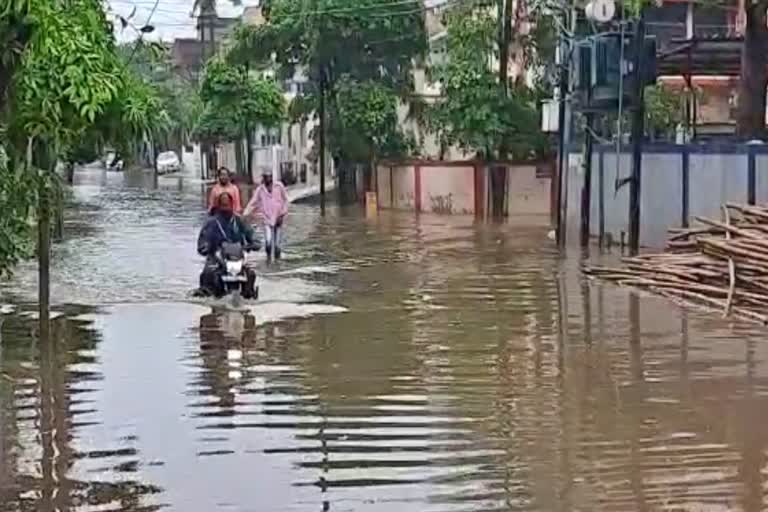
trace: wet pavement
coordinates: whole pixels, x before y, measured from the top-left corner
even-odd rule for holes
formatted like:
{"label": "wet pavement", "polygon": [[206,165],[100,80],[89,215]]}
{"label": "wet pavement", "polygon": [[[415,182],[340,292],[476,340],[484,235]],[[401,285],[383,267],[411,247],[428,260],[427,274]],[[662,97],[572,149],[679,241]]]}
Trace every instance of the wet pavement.
{"label": "wet pavement", "polygon": [[576,259],[559,259],[541,219],[504,226],[478,226],[468,219],[387,213],[368,221],[356,210],[331,209],[323,219],[315,207],[294,206],[288,227],[286,260],[269,268],[256,256],[263,277],[261,299],[243,310],[189,299],[201,263],[193,248],[204,202],[200,184],[189,178],[89,171],[78,174],[64,242],[54,252],[54,343],[37,342],[34,315],[34,266],[22,266],[0,292],[0,459],[0,511],[386,511],[763,510],[766,506],[766,406],[768,358],[764,331],[720,319],[716,314],[683,313],[663,301],[582,282]]}

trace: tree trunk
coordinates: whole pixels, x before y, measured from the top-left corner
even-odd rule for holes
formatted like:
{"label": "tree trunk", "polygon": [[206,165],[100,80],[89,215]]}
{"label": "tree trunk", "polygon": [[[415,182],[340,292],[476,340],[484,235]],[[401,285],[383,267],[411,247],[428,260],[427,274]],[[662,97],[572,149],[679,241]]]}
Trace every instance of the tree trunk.
{"label": "tree trunk", "polygon": [[494,219],[502,219],[505,215],[505,203],[507,192],[507,167],[505,163],[496,163],[491,166],[491,214]]}
{"label": "tree trunk", "polygon": [[236,173],[238,177],[242,179],[245,175],[244,167],[245,167],[244,157],[243,150],[243,143],[242,139],[238,139],[234,141],[235,153],[235,157]]}
{"label": "tree trunk", "polygon": [[768,2],[762,1],[757,3],[746,5],[746,23],[741,55],[741,69],[737,123],[737,134],[746,139],[762,138],[765,134],[766,100],[766,88],[768,84],[768,67],[765,60],[765,56],[768,49],[768,27],[766,23],[766,10]]}
{"label": "tree trunk", "polygon": [[246,130],[246,157],[247,165],[248,183],[254,183],[254,171],[253,167],[254,163],[253,158],[253,153],[252,149],[254,144],[253,136],[254,136],[253,130],[250,126]]}
{"label": "tree trunk", "polygon": [[49,338],[50,320],[49,312],[50,308],[50,204],[47,177],[39,179],[39,202],[37,215],[38,225],[38,245],[37,249],[38,257],[38,285],[39,301],[38,305],[40,332],[41,340]]}
{"label": "tree trunk", "polygon": [[[70,186],[74,184],[75,163],[71,161],[67,161],[65,165],[66,175],[66,183]],[[117,153],[116,158],[117,160]]]}

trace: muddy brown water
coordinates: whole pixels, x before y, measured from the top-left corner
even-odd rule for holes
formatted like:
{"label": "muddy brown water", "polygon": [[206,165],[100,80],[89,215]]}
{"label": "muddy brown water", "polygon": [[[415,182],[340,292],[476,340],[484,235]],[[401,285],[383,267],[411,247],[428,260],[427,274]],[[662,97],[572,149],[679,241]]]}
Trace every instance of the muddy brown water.
{"label": "muddy brown water", "polygon": [[384,213],[368,221],[356,210],[330,210],[324,219],[314,207],[295,206],[289,223],[286,260],[271,268],[256,260],[263,277],[261,301],[242,310],[188,299],[200,263],[193,251],[203,202],[200,184],[184,176],[152,179],[150,175],[105,173],[94,169],[78,173],[65,241],[54,252],[54,341],[46,343],[36,340],[33,266],[24,266],[2,287],[0,341],[0,511],[414,511],[546,511],[765,510],[768,352],[765,331],[724,321],[716,314],[682,313],[664,301],[582,282],[577,259],[561,259],[554,251],[541,218],[504,226],[476,225],[469,219]]}

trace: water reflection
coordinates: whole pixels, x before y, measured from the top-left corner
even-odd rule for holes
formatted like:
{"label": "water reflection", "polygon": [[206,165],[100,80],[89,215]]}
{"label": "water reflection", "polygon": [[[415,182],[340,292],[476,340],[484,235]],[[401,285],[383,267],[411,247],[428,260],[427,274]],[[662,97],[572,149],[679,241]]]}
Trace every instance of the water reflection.
{"label": "water reflection", "polygon": [[[104,258],[122,247],[125,260],[109,263],[104,271],[131,290],[105,296],[131,298],[99,307],[59,306],[54,343],[40,344],[26,309],[3,316],[0,338],[0,510],[184,510],[474,511],[479,510],[764,510],[766,463],[762,408],[768,389],[768,354],[761,331],[696,312],[682,313],[665,301],[583,281],[576,261],[560,260],[549,243],[543,226],[482,226],[468,220],[383,213],[375,220],[364,220],[354,211],[337,211],[320,220],[312,208],[297,209],[289,258],[278,267],[265,267],[267,300],[243,311],[182,302],[177,294],[140,286],[157,277],[171,283],[185,260],[129,276],[129,268],[139,259],[176,251],[194,233],[177,234],[198,220],[200,197],[195,189],[161,178],[155,189],[142,181],[84,176],[75,193],[81,203],[76,236]],[[69,302],[91,303],[116,282],[68,282],[64,271],[93,260],[70,247],[61,248],[57,286],[70,291]],[[136,212],[159,212],[169,203],[175,207],[163,218]]]}
{"label": "water reflection", "polygon": [[[2,407],[0,443],[3,447],[0,486],[0,510],[17,511],[122,510],[148,511],[158,509],[145,503],[145,497],[160,493],[159,488],[130,477],[98,479],[81,478],[76,469],[86,460],[103,460],[113,455],[104,450],[84,450],[75,443],[81,429],[89,423],[79,418],[92,412],[89,400],[81,395],[81,386],[89,387],[100,379],[99,373],[78,370],[79,366],[91,364],[98,336],[94,331],[82,328],[77,321],[59,319],[53,321],[51,339],[45,341],[29,336],[35,331],[36,321],[28,317],[13,317],[3,324],[4,335],[3,358],[0,364]],[[131,471],[118,467],[105,467],[102,471],[114,473]],[[123,453],[134,454],[138,451],[135,447],[122,449]]]}
{"label": "water reflection", "polygon": [[[764,499],[764,446],[760,418],[766,356],[753,333],[703,316],[678,314],[661,300],[642,298],[612,288],[585,290],[576,276],[556,266],[532,280],[526,293],[504,280],[485,290],[487,306],[467,311],[461,295],[478,292],[473,266],[449,271],[433,260],[417,277],[400,268],[385,281],[375,265],[342,275],[339,298],[350,306],[347,314],[261,324],[250,312],[204,310],[196,306],[130,306],[57,319],[54,344],[35,346],[32,319],[11,315],[3,325],[2,442],[2,510],[90,510],[96,503],[114,510],[149,510],[164,504],[180,510],[249,509],[254,485],[267,497],[268,510],[383,510],[395,506],[411,510],[618,510],[695,509],[762,510]],[[379,292],[363,295],[345,280],[381,283]],[[256,484],[232,477],[246,472],[264,480]],[[732,338],[736,328],[746,342]]]}

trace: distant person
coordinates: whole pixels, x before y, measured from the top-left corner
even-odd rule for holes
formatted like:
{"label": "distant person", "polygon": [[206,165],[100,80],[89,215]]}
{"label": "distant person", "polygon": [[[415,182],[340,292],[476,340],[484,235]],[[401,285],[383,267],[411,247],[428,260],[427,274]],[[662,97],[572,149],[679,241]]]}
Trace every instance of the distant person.
{"label": "distant person", "polygon": [[262,174],[262,182],[257,189],[242,215],[247,218],[254,214],[260,215],[263,224],[264,238],[264,245],[268,260],[272,258],[280,259],[282,250],[281,242],[283,222],[288,211],[288,200],[285,187],[280,181],[274,182],[271,170],[264,170]]}
{"label": "distant person", "polygon": [[208,199],[208,208],[210,213],[214,209],[218,198],[224,192],[228,193],[232,201],[232,208],[234,212],[239,215],[242,211],[242,206],[239,188],[231,181],[231,174],[228,168],[224,167],[220,167],[218,173],[218,180],[211,190]]}
{"label": "distant person", "polygon": [[[232,199],[228,192],[224,192],[217,196],[215,205],[209,218],[201,230],[198,239],[197,250],[200,255],[206,257],[206,262],[200,277],[198,296],[221,296],[224,292],[221,276],[223,271],[219,253],[224,243],[240,244],[244,247],[257,249],[258,245],[254,239],[253,229],[237,215],[233,212]],[[254,297],[256,274],[254,270],[246,266],[245,270],[247,282],[243,297],[247,299]]]}

